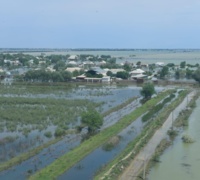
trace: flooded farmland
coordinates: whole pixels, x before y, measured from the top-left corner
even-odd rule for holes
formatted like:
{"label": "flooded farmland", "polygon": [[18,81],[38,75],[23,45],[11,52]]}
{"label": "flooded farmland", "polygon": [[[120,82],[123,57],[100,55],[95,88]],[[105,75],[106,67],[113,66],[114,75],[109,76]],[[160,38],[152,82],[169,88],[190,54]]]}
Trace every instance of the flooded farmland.
{"label": "flooded farmland", "polygon": [[[1,94],[0,100],[2,103],[0,111],[1,111],[1,118],[0,122],[1,126],[0,133],[0,149],[2,153],[1,161],[6,161],[16,156],[53,139],[57,127],[65,129],[74,129],[80,123],[79,120],[80,113],[86,108],[90,106],[94,106],[102,113],[126,101],[131,98],[136,97],[140,95],[139,90],[141,88],[133,87],[101,86],[102,87],[78,86],[66,90],[66,88],[54,90],[48,93],[32,92],[29,88],[27,93],[24,89],[19,96],[16,92],[17,89],[13,90],[9,89],[8,91]],[[51,132],[50,136],[45,135],[46,132]],[[111,120],[107,120],[108,123]]]}
{"label": "flooded farmland", "polygon": [[[19,103],[15,105],[18,108],[24,107],[26,105],[21,106],[22,102],[18,100],[22,98],[26,103],[33,99],[38,101],[32,103],[38,104],[42,100],[47,99],[60,100],[62,101],[71,99],[72,101],[81,100],[92,102],[97,104],[96,108],[97,108],[99,112],[103,113],[112,108],[116,106],[121,104],[131,98],[140,96],[140,88],[135,86],[102,86],[98,87],[82,86],[78,86],[71,89],[67,92],[66,90],[52,91],[48,93],[42,93],[40,92],[34,93],[28,90],[28,91],[20,94],[20,96],[16,93],[16,89],[14,90],[10,90],[6,93],[2,93],[0,98],[10,100],[15,100]],[[25,128],[30,127],[28,134],[23,134],[19,129],[21,121],[17,122],[18,126],[12,131],[7,128],[5,122],[6,121],[1,120],[1,124],[5,126],[1,131],[1,140],[0,147],[1,157],[1,162],[5,162],[14,157],[26,152],[51,140],[55,137],[47,137],[43,134],[48,131],[53,132],[56,128],[56,124],[50,123],[42,129],[40,131],[34,124],[28,123],[24,126]],[[0,173],[0,177],[4,179],[12,179],[17,176],[20,179],[25,179],[31,174],[35,172],[49,164],[62,155],[69,151],[81,143],[81,136],[74,134],[69,134],[60,141],[42,150],[38,155],[34,156],[23,162],[18,165],[14,166],[10,169]],[[115,113],[114,112],[104,118],[104,124],[102,128],[105,128],[113,124],[125,115],[131,112],[139,105],[139,100],[131,102],[127,107],[123,108]],[[74,129],[76,125],[80,123],[78,116],[75,116],[73,121],[68,124],[68,129]],[[163,89],[158,87],[157,92]],[[12,106],[15,111],[19,109],[14,109],[14,106]],[[41,104],[38,105],[43,108]],[[9,102],[6,101],[8,106]]]}
{"label": "flooded farmland", "polygon": [[[199,142],[200,136],[200,123],[199,119],[200,113],[200,99],[198,99],[197,102],[197,106],[194,110],[189,119],[189,126],[182,131],[176,138],[172,146],[171,146],[167,149],[165,151],[163,155],[161,155],[160,159],[161,163],[157,163],[153,168],[152,167],[148,176],[147,175],[148,180],[161,180],[159,179],[166,180],[170,179],[179,180],[196,180],[200,179],[200,175],[199,171],[200,161],[199,155],[200,141]],[[184,144],[182,141],[181,137],[186,134],[193,138],[195,142],[191,144]]]}

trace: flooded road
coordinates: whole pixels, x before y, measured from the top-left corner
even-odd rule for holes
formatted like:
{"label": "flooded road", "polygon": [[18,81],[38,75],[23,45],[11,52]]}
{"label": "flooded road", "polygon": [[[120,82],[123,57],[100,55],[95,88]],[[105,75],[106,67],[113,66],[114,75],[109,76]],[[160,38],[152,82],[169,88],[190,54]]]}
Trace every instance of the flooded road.
{"label": "flooded road", "polygon": [[[177,118],[179,113],[185,108],[192,97],[193,96],[195,95],[195,90],[185,97],[185,98],[179,106],[178,106],[171,112],[166,120],[160,129],[157,130],[153,136],[149,141],[147,144],[134,159],[131,163],[130,165],[121,176],[119,179],[122,180],[132,180],[137,179],[140,172],[143,167],[145,168],[145,163],[146,161],[147,163],[154,153],[156,148],[164,137],[166,136],[167,132],[171,126],[172,124],[173,119],[175,119]],[[167,175],[166,177],[169,179]],[[154,178],[151,179],[154,180]]]}
{"label": "flooded road", "polygon": [[[200,144],[200,118],[199,120],[200,114],[200,99],[198,99],[197,102],[197,106],[194,110],[189,119],[189,126],[179,135],[178,136],[172,146],[169,147],[160,158],[161,162],[157,164],[150,170],[150,174],[148,176],[148,180],[170,180],[168,179],[175,180],[199,180],[200,178],[200,174],[199,170],[200,164],[200,158],[199,154]],[[190,144],[184,144],[181,139],[182,135],[183,135],[186,134],[192,137],[195,141],[194,143]]]}

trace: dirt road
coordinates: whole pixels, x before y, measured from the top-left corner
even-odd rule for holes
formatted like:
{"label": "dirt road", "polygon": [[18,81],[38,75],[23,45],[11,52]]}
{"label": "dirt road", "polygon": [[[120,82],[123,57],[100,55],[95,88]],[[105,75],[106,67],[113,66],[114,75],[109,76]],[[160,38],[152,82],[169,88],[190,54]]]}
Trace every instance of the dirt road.
{"label": "dirt road", "polygon": [[[158,130],[156,132],[144,148],[135,158],[131,163],[130,165],[121,176],[119,179],[122,180],[135,180],[141,171],[145,172],[145,164],[148,162],[155,151],[156,148],[164,137],[165,137],[167,132],[170,128],[172,125],[173,120],[177,118],[179,113],[180,112],[186,107],[188,103],[196,93],[197,92],[193,91],[188,95],[186,96],[182,103],[173,110],[174,111],[170,113],[169,116],[164,123],[162,127]],[[145,180],[145,173],[143,173],[143,177]]]}

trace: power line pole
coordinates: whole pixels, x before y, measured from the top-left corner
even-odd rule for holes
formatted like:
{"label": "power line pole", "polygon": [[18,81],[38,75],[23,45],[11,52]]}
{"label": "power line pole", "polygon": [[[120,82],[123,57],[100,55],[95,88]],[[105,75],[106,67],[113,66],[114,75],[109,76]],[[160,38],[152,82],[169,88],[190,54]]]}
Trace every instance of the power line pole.
{"label": "power line pole", "polygon": [[145,176],[146,166],[146,158],[144,158],[144,160],[142,161],[144,161],[143,174],[143,180],[145,180]]}
{"label": "power line pole", "polygon": [[173,131],[173,127],[174,115],[174,111],[172,111],[172,121],[171,128]]}

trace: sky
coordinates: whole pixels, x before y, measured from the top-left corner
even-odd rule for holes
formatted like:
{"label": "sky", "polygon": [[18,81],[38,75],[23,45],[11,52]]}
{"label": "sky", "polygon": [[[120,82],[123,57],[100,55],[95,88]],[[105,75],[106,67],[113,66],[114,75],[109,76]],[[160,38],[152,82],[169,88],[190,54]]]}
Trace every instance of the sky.
{"label": "sky", "polygon": [[144,49],[200,49],[200,0],[122,0],[0,0],[0,48],[121,48]]}

